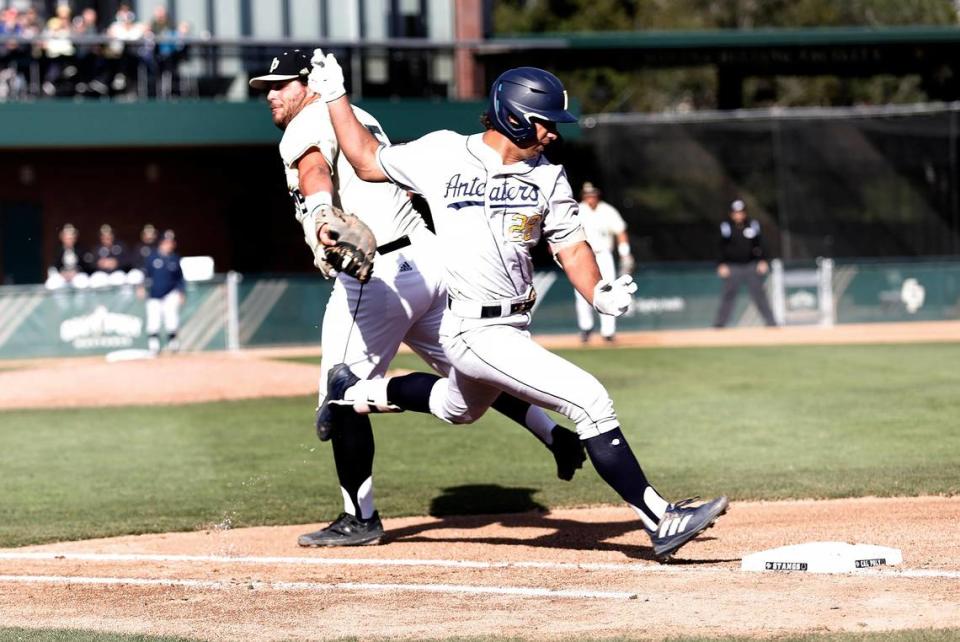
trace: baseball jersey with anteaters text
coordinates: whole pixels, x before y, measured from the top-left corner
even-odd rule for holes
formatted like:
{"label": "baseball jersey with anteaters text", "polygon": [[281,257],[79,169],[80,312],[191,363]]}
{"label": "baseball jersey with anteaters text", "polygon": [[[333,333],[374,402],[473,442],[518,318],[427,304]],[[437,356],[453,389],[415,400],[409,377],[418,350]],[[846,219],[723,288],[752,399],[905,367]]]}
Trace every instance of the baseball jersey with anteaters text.
{"label": "baseball jersey with anteaters text", "polygon": [[[422,219],[412,206],[406,194],[396,186],[388,183],[367,183],[358,178],[353,168],[340,150],[325,102],[317,101],[308,105],[290,121],[284,132],[279,147],[286,172],[288,187],[298,208],[303,208],[303,200],[300,196],[297,161],[312,148],[319,150],[330,164],[334,187],[333,195],[334,203],[344,211],[358,216],[369,226],[379,244],[383,245],[401,236],[427,229]],[[383,144],[390,143],[377,120],[365,111],[354,107],[354,111],[359,121]]]}
{"label": "baseball jersey with anteaters text", "polygon": [[578,206],[562,166],[552,164],[542,155],[521,163],[503,165],[500,155],[482,140],[482,134],[466,136],[450,131],[437,131],[409,143],[379,148],[378,159],[381,169],[393,183],[422,195],[430,206],[445,265],[447,292],[452,299],[475,302],[500,301],[524,296],[531,291],[533,280],[532,248],[543,238],[554,250],[585,239],[578,217]]}

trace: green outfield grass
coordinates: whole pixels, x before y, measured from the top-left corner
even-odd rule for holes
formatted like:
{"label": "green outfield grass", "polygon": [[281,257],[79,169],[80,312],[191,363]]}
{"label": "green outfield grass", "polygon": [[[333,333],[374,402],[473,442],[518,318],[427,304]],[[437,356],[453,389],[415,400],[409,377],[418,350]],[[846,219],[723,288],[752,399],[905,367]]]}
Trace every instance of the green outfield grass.
{"label": "green outfield grass", "polygon": [[[611,392],[630,443],[653,482],[671,497],[725,493],[735,499],[960,493],[960,367],[960,344],[896,346],[582,350],[562,353],[596,375]],[[342,507],[329,445],[318,442],[312,431],[313,398],[304,397],[163,407],[13,411],[0,414],[0,547],[130,533],[324,521],[335,517]],[[448,426],[421,414],[377,415],[377,501],[383,515],[496,512],[619,501],[588,466],[571,484],[555,479],[552,457],[522,429],[492,413],[473,426]],[[420,368],[417,358],[402,355],[396,366]]]}

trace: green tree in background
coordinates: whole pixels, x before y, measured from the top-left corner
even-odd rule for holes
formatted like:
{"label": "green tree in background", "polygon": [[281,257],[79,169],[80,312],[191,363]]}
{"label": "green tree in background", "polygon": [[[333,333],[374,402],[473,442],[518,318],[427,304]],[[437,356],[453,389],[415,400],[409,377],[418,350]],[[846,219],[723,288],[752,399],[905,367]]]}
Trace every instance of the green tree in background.
{"label": "green tree in background", "polygon": [[[494,32],[501,36],[551,32],[576,32],[735,29],[860,26],[953,25],[958,23],[958,8],[952,0],[496,0],[494,8]],[[665,69],[639,69],[625,73],[605,66],[560,73],[572,94],[579,98],[586,113],[630,111],[676,111],[716,107],[716,77],[712,67]],[[770,106],[831,105],[923,102],[928,99],[917,76],[883,76],[868,78],[803,77],[752,78],[744,85],[745,106]]]}

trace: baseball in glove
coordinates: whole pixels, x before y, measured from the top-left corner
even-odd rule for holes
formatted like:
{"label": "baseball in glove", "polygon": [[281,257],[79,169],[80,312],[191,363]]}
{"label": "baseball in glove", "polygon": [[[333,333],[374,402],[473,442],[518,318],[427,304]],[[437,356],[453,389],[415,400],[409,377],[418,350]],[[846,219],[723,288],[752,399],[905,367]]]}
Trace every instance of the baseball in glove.
{"label": "baseball in glove", "polygon": [[325,207],[321,215],[316,218],[317,234],[318,238],[325,247],[326,261],[336,270],[352,276],[362,283],[366,283],[371,278],[377,244],[374,235],[368,226],[355,215],[346,213],[335,207]]}

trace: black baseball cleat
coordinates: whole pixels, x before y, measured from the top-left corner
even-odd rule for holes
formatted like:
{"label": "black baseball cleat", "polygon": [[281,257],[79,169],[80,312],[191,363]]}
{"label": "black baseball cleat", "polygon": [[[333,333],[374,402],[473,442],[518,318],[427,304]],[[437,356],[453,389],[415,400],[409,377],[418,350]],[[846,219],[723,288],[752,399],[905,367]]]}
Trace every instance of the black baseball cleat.
{"label": "black baseball cleat", "polygon": [[383,527],[378,512],[375,511],[369,519],[363,520],[347,513],[341,513],[336,520],[326,527],[320,530],[299,536],[298,541],[300,547],[355,546],[377,544],[384,533]]}
{"label": "black baseball cleat", "polygon": [[361,380],[355,375],[344,362],[333,366],[328,373],[327,386],[327,394],[321,406],[316,409],[315,420],[315,425],[318,438],[322,441],[326,441],[331,438],[335,425],[335,414],[338,406],[344,405],[336,403],[342,401],[347,390]]}
{"label": "black baseball cleat", "polygon": [[715,523],[718,518],[727,511],[729,502],[725,495],[696,507],[688,506],[698,498],[685,499],[669,505],[655,532],[650,534],[656,559],[660,562],[667,562],[678,549]]}
{"label": "black baseball cleat", "polygon": [[586,453],[577,433],[558,425],[552,431],[553,443],[548,447],[555,457],[557,469],[557,477],[562,480],[569,481],[574,477],[576,471],[582,467],[586,459]]}

